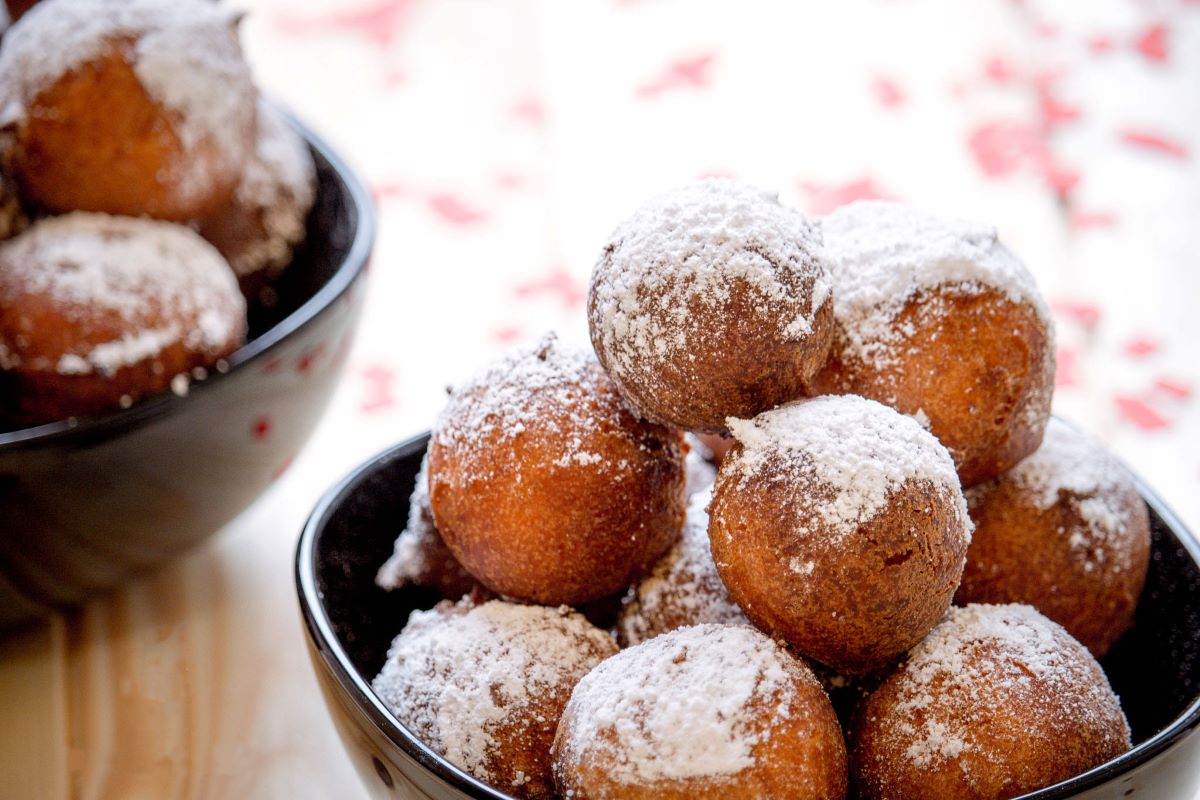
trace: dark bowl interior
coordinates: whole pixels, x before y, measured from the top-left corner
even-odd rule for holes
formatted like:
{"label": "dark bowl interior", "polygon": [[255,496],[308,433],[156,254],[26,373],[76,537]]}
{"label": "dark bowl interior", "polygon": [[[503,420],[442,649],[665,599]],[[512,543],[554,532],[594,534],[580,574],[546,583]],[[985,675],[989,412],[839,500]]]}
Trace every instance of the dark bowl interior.
{"label": "dark bowl interior", "polygon": [[284,469],[308,437],[324,409],[344,363],[363,298],[362,283],[374,238],[373,210],[367,190],[349,168],[311,132],[297,125],[310,147],[317,168],[318,190],[305,241],[276,285],[277,303],[251,303],[249,341],[227,360],[229,368],[192,383],[185,397],[168,392],[114,413],[0,432],[0,627],[11,625],[119,583],[132,574],[171,559],[223,526],[249,504]]}
{"label": "dark bowl interior", "polygon": [[[369,789],[377,796],[391,796],[400,781],[430,797],[508,798],[476,781],[434,754],[395,719],[368,688],[384,662],[388,646],[413,609],[430,607],[438,598],[425,590],[382,591],[374,585],[374,574],[388,556],[407,515],[408,500],[428,437],[421,436],[399,445],[370,460],[328,493],[313,513],[300,539],[296,564],[299,599],[308,630],[313,659],[334,717]],[[1191,736],[1200,718],[1200,551],[1195,539],[1147,487],[1138,486],[1150,509],[1153,549],[1148,578],[1133,628],[1102,662],[1129,718],[1135,746],[1132,751],[1079,777],[1025,796],[1028,800],[1090,796],[1118,798],[1141,788],[1136,797],[1191,798],[1177,787],[1196,784],[1194,765],[1178,754],[1200,738]],[[1173,768],[1163,756],[1176,749]]]}

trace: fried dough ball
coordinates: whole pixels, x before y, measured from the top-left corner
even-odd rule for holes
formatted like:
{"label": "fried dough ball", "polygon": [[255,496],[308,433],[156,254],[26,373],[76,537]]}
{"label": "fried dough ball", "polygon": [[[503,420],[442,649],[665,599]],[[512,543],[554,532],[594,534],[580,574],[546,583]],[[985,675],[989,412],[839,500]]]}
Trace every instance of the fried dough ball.
{"label": "fried dough ball", "polygon": [[1049,413],[1054,380],[1053,328],[1047,310],[1028,271],[987,226],[935,217],[892,202],[870,201],[847,205],[822,220],[834,291],[835,339],[827,365],[811,382],[811,394],[859,394],[920,418],[953,455],[964,488],[996,476],[1038,448]]}
{"label": "fried dough ball", "polygon": [[707,624],[677,629],[624,651],[600,664],[577,684],[560,722],[553,750],[554,777],[561,795],[582,800],[600,798],[681,800],[685,798],[831,800],[847,796],[846,745],[833,708],[810,669],[769,638],[751,627]]}
{"label": "fried dough ball", "polygon": [[290,264],[294,249],[305,239],[307,218],[316,198],[316,172],[312,157],[303,139],[279,111],[259,99],[257,106],[257,137],[255,149],[247,161],[241,180],[229,201],[214,214],[200,223],[200,231],[227,259],[237,275],[247,297],[256,297]]}
{"label": "fried dough ball", "polygon": [[695,436],[708,448],[710,454],[709,459],[718,468],[725,455],[732,446],[734,440],[730,437],[725,435],[707,434],[702,433]]}
{"label": "fried dough ball", "polygon": [[11,421],[29,425],[113,410],[167,389],[172,381],[198,367],[211,367],[242,344],[246,331],[246,307],[230,267],[212,247],[187,227],[160,221],[79,212],[40,221],[24,233],[0,246],[0,408]]}
{"label": "fried dough ball", "polygon": [[437,423],[429,447],[430,498],[435,523],[454,556],[482,584],[501,595],[534,602],[577,604],[622,592],[678,539],[684,516],[684,449],[682,433],[635,418],[592,354],[560,345],[552,334],[532,348],[520,349],[487,367],[454,393]]}
{"label": "fried dough ball", "polygon": [[851,733],[852,776],[863,800],[1004,800],[1049,786],[1090,769],[1131,749],[1130,731],[1115,694],[1096,659],[1064,630],[1028,605],[974,605],[955,609],[862,704]]}
{"label": "fried dough ball", "polygon": [[707,490],[691,497],[681,538],[654,567],[651,573],[629,591],[624,601],[616,626],[618,641],[624,648],[678,628],[703,623],[732,624],[749,624],[741,609],[734,603],[716,570],[711,553],[708,534],[708,517],[705,508],[711,498],[711,491]]}
{"label": "fried dough ball", "polygon": [[635,412],[646,419],[692,431],[722,432],[727,416],[748,417],[802,395],[806,381],[824,363],[832,336],[832,307],[819,230],[801,212],[780,205],[773,195],[723,179],[710,179],[654,198],[614,230],[592,273],[588,311],[591,339],[598,357]]}
{"label": "fried dough ball", "polygon": [[45,0],[6,31],[0,51],[0,107],[6,111],[2,123],[13,133],[15,177],[25,197],[34,205],[52,212],[83,210],[185,221],[207,216],[229,200],[255,144],[255,91],[236,36],[236,17],[220,5],[199,0]]}
{"label": "fried dough ball", "polygon": [[550,751],[560,716],[576,683],[602,660],[618,651],[612,639],[571,609],[521,605],[495,600],[478,605],[469,600],[453,605],[445,601],[430,611],[414,611],[405,627],[392,643],[385,665],[371,686],[396,717],[425,743],[456,766],[497,789],[517,797],[540,800],[554,797]]}
{"label": "fried dough ball", "polygon": [[446,599],[457,599],[477,588],[478,584],[454,557],[444,542],[435,525],[429,501],[428,482],[428,452],[422,460],[409,501],[407,524],[395,542],[393,554],[377,573],[376,582],[382,589],[391,590],[411,585],[435,589]]}
{"label": "fried dough ball", "polygon": [[969,510],[976,527],[956,603],[1028,603],[1062,626],[1100,658],[1131,625],[1148,569],[1150,547],[1149,514],[1128,471],[1099,444],[1057,419],[1050,420],[1041,448],[1008,472],[967,492]]}
{"label": "fried dough ball", "polygon": [[826,396],[787,405],[746,420],[730,420],[736,442],[722,463],[709,509],[712,552],[718,571],[734,600],[757,627],[788,642],[798,653],[848,675],[863,674],[885,667],[924,637],[946,612],[962,574],[971,526],[952,460],[944,447],[914,420],[878,403],[854,396]]}

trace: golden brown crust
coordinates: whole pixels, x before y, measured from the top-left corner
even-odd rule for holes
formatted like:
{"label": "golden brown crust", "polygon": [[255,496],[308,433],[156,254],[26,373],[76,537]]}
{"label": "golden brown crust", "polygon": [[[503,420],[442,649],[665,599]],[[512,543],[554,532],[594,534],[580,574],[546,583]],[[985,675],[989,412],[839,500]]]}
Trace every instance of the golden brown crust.
{"label": "golden brown crust", "polygon": [[[844,800],[848,783],[846,747],[839,722],[823,689],[802,662],[795,662],[760,675],[751,695],[736,708],[726,709],[738,722],[722,721],[732,727],[734,736],[749,744],[745,767],[727,774],[671,774],[704,772],[693,760],[685,765],[669,763],[683,750],[696,751],[696,746],[685,743],[690,736],[711,737],[714,731],[702,711],[696,723],[677,726],[667,734],[646,720],[658,712],[652,706],[658,698],[651,692],[641,703],[631,702],[619,718],[623,730],[639,729],[640,733],[628,737],[650,736],[633,742],[621,738],[612,724],[602,727],[594,738],[590,722],[586,731],[576,730],[590,700],[580,684],[562,716],[553,748],[555,781],[561,796],[584,800],[759,800]],[[610,660],[623,659],[621,674],[635,676],[648,665],[629,657],[644,652],[660,656],[668,640],[681,636],[706,639],[695,644],[705,652],[698,655],[682,650],[671,659],[674,666],[695,658],[712,658],[711,648],[723,646],[724,640],[706,635],[725,626],[705,625],[677,630],[628,650]],[[662,692],[690,694],[693,703],[719,702],[721,673],[699,681],[686,674],[670,678],[679,684],[662,688]],[[706,761],[706,767],[728,754],[729,741],[717,741],[718,754]],[[604,696],[620,695],[624,690],[605,676]],[[657,777],[640,776],[630,761],[654,762],[644,766]],[[664,680],[661,675],[644,675],[639,682],[647,687]],[[744,687],[734,678],[726,690],[740,695]],[[596,682],[603,664],[584,681]],[[782,683],[769,692],[762,688],[772,682]],[[676,735],[684,744],[659,739]],[[744,653],[747,663],[756,656]]]}
{"label": "golden brown crust", "polygon": [[[589,355],[576,373],[556,371],[550,387],[526,387],[503,370],[455,395],[437,427],[429,448],[430,499],[437,527],[456,559],[484,585],[502,595],[545,604],[583,603],[623,591],[670,547],[681,531],[684,514],[684,446],[682,433],[637,419],[625,406],[616,387]],[[524,411],[519,432],[493,423],[499,411],[490,406],[499,394]],[[536,354],[522,354],[521,359],[557,359],[560,348],[544,342]]]}
{"label": "golden brown crust", "polygon": [[[923,638],[944,613],[958,584],[966,551],[961,522],[949,497],[929,482],[908,482],[890,496],[887,509],[855,529],[839,548],[827,547],[827,540],[838,534],[813,514],[811,506],[779,483],[755,482],[741,485],[721,474],[710,509],[710,532],[714,559],[730,594],[756,626],[787,641],[797,652],[846,674],[864,674],[885,666]],[[785,566],[795,561],[805,566],[804,577]],[[803,539],[793,533],[802,524],[812,528]]]}
{"label": "golden brown crust", "polygon": [[[150,97],[131,65],[128,51],[133,43],[127,38],[113,39],[102,54],[66,74],[32,98],[16,126],[13,159],[16,178],[29,202],[52,213],[82,210],[183,221],[206,216],[228,201],[238,180],[238,172],[225,168],[228,154],[218,154],[216,141],[197,142],[185,153],[179,134],[180,119],[177,112],[167,110]],[[179,163],[187,158],[207,164],[208,191],[183,193],[171,179]],[[253,110],[248,108],[240,136],[246,153],[252,150],[254,133]]]}
{"label": "golden brown crust", "polygon": [[[178,374],[188,375],[196,367],[210,368],[241,345],[246,334],[245,307],[231,274],[219,255],[190,230],[166,223],[89,214],[75,214],[43,221],[0,248],[0,412],[11,425],[32,425],[115,410],[168,389]],[[121,247],[131,241],[141,244],[142,272],[122,277],[121,306],[108,303],[105,296],[112,288],[106,267],[116,266],[107,247]],[[89,274],[96,283],[71,282],[79,274]],[[68,250],[55,250],[66,241],[74,243]],[[151,279],[156,271],[162,282]]]}
{"label": "golden brown crust", "polygon": [[1149,517],[1146,507],[1132,482],[1105,489],[1103,500],[1108,513],[1120,520],[1103,536],[1081,510],[1081,504],[1097,499],[1097,494],[1060,491],[1052,504],[1043,509],[1032,491],[1006,475],[977,487],[968,495],[971,516],[976,526],[961,584],[955,596],[955,603],[1028,603],[1065,628],[1098,657],[1102,657],[1131,625],[1146,578],[1150,553]]}
{"label": "golden brown crust", "polygon": [[[1083,772],[1125,752],[1130,746],[1128,725],[1098,663],[1060,628],[1053,632],[1043,628],[1031,635],[1043,638],[1032,653],[1026,646],[986,640],[970,642],[941,663],[915,655],[872,692],[855,714],[850,737],[852,779],[862,800],[1003,800],[1048,786]],[[1051,652],[1050,660],[1037,664],[1038,653]]]}
{"label": "golden brown crust", "polygon": [[844,331],[837,329],[830,359],[809,385],[810,394],[858,394],[891,406],[904,413],[926,417],[931,431],[952,453],[964,488],[998,475],[1038,448],[1049,416],[1054,377],[1053,336],[1032,304],[1010,300],[1001,290],[975,287],[968,291],[945,286],[910,297],[891,324],[897,338],[881,345],[880,355],[869,363],[850,354]]}

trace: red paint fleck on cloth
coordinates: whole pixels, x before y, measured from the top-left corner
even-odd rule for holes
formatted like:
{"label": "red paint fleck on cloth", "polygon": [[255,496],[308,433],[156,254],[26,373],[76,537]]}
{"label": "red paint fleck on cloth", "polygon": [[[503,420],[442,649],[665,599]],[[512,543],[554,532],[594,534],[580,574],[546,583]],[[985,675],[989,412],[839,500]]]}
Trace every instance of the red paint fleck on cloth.
{"label": "red paint fleck on cloth", "polygon": [[392,408],[396,405],[396,399],[394,393],[395,369],[383,364],[374,364],[362,369],[361,373],[366,389],[360,408],[364,413],[375,413]]}
{"label": "red paint fleck on cloth", "polygon": [[470,205],[455,194],[449,193],[431,193],[427,198],[427,205],[432,212],[444,221],[451,224],[467,226],[477,224],[486,219],[487,214],[481,210]]}
{"label": "red paint fleck on cloth", "polygon": [[541,295],[556,296],[560,303],[569,309],[581,308],[586,300],[587,292],[583,285],[561,265],[557,265],[545,276],[520,283],[514,287],[513,292],[517,298],[529,298]]}
{"label": "red paint fleck on cloth", "polygon": [[1133,129],[1126,129],[1120,132],[1120,139],[1127,144],[1182,159],[1188,157],[1188,148],[1182,143],[1164,136],[1148,131]]}
{"label": "red paint fleck on cloth", "polygon": [[1078,362],[1078,354],[1073,348],[1060,344],[1057,349],[1056,355],[1055,388],[1067,388],[1079,385]]}
{"label": "red paint fleck on cloth", "polygon": [[294,35],[307,34],[323,34],[331,29],[349,32],[362,36],[376,46],[386,49],[393,45],[405,29],[416,0],[379,0],[381,1],[310,16],[286,13],[275,16],[275,25],[281,32]]}
{"label": "red paint fleck on cloth", "polygon": [[895,108],[903,106],[907,100],[907,96],[897,81],[886,75],[876,75],[872,82],[872,91],[877,101],[883,106],[889,108]]}
{"label": "red paint fleck on cloth", "polygon": [[877,185],[871,177],[864,177],[844,183],[825,184],[803,181],[799,183],[799,188],[808,196],[807,208],[811,213],[821,215],[829,213],[841,206],[859,200],[877,199],[894,200],[896,196]]}
{"label": "red paint fleck on cloth", "polygon": [[1128,422],[1146,431],[1158,430],[1170,427],[1170,421],[1153,408],[1144,399],[1131,395],[1116,393],[1113,397],[1119,415]]}
{"label": "red paint fleck on cloth", "polygon": [[1089,331],[1095,329],[1099,323],[1102,316],[1102,310],[1097,306],[1087,302],[1067,300],[1056,300],[1049,303],[1051,311],[1057,316],[1075,321]]}
{"label": "red paint fleck on cloth", "polygon": [[1157,341],[1143,337],[1136,337],[1126,342],[1123,349],[1126,355],[1131,358],[1138,359],[1144,358],[1154,354],[1161,348]]}
{"label": "red paint fleck on cloth", "polygon": [[1156,23],[1146,28],[1143,32],[1139,34],[1134,43],[1135,49],[1149,60],[1161,63],[1168,60],[1167,41],[1168,29],[1164,23]]}
{"label": "red paint fleck on cloth", "polygon": [[1161,378],[1156,380],[1154,386],[1157,391],[1164,393],[1176,399],[1188,399],[1192,394],[1192,389],[1191,385],[1167,378]]}
{"label": "red paint fleck on cloth", "polygon": [[713,80],[712,71],[717,61],[716,52],[709,51],[680,58],[670,63],[661,74],[640,86],[637,91],[638,95],[646,100],[668,91],[678,89],[700,89],[707,88]]}

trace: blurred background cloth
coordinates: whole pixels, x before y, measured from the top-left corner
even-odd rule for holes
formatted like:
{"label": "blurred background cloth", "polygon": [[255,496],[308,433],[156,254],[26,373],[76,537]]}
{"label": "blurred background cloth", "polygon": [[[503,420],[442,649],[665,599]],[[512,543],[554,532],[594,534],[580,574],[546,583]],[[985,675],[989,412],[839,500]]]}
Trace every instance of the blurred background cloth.
{"label": "blurred background cloth", "polygon": [[245,29],[247,48],[266,89],[330,137],[368,177],[380,209],[381,233],[365,322],[351,373],[324,427],[361,455],[428,426],[444,399],[443,390],[496,352],[554,327],[569,338],[586,339],[583,303],[591,266],[609,230],[650,195],[702,175],[729,175],[777,190],[783,199],[817,215],[859,198],[885,197],[992,223],[1033,271],[1056,316],[1059,348],[1056,411],[1100,436],[1196,527],[1200,522],[1200,307],[1200,2],[882,0],[809,3],[620,0],[593,2],[365,0],[359,3],[266,0],[254,4]]}
{"label": "blurred background cloth", "polygon": [[[504,349],[553,328],[569,339],[587,341],[583,311],[590,268],[608,232],[650,195],[704,175],[729,175],[778,190],[784,200],[818,215],[858,198],[886,197],[992,223],[1038,278],[1059,326],[1057,411],[1105,440],[1195,529],[1200,528],[1200,38],[1200,2],[1111,0],[843,0],[836,2],[605,0],[259,0],[242,26],[247,50],[265,90],[321,132],[363,172],[379,204],[380,232],[363,326],[344,382],[312,441],[261,500],[191,557],[0,649],[0,695],[23,694],[0,766],[6,786],[49,787],[49,797],[356,797],[362,792],[327,717],[306,657],[292,582],[293,547],[304,519],[324,490],[366,457],[430,426],[451,385]],[[258,420],[246,436],[270,436],[271,420]]]}

